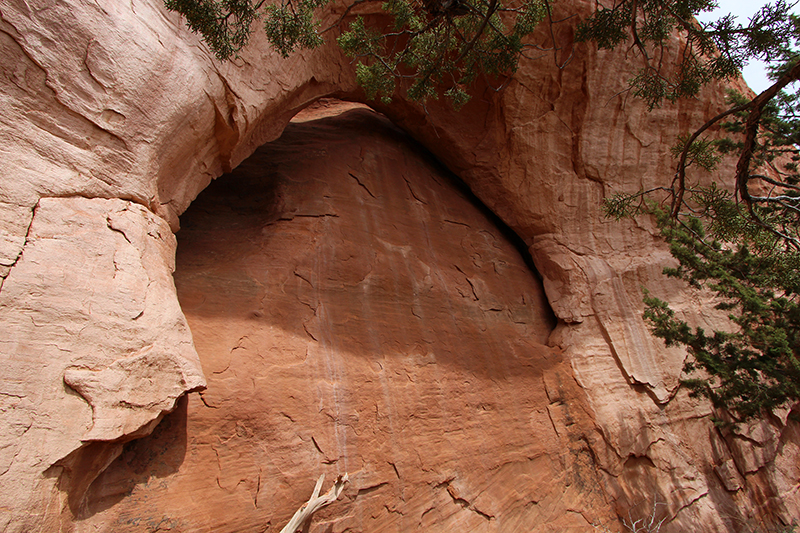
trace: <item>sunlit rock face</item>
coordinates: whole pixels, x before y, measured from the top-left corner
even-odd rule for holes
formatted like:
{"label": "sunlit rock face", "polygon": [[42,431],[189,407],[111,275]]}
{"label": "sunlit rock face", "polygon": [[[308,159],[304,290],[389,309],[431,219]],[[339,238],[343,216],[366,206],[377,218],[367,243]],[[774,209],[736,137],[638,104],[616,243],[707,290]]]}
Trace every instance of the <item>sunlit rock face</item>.
{"label": "sunlit rock face", "polygon": [[[586,446],[574,446],[565,419],[592,433],[584,397],[560,354],[544,345],[555,323],[536,273],[492,215],[476,203],[430,155],[382,117],[367,109],[354,109],[338,117],[291,124],[280,139],[261,148],[241,166],[206,189],[182,218],[175,284],[208,380],[208,389],[190,398],[187,405],[159,435],[132,443],[92,486],[87,524],[104,524],[119,532],[168,517],[172,527],[187,531],[252,531],[286,522],[320,475],[350,474],[351,483],[343,498],[322,516],[334,531],[553,531],[587,527],[587,518],[608,518],[604,498]],[[165,451],[165,442],[183,443]]]}
{"label": "sunlit rock face", "polygon": [[[341,186],[321,189],[305,213],[259,222],[276,230],[308,226],[306,233],[334,231],[298,256],[287,282],[272,300],[248,306],[262,317],[205,308],[221,325],[188,331],[182,307],[194,322],[202,306],[190,297],[179,304],[173,281],[175,238],[184,211],[215,178],[235,168],[263,144],[277,139],[294,114],[326,96],[363,102],[350,62],[330,39],[323,47],[281,59],[259,32],[236,61],[221,64],[160,0],[121,2],[76,0],[44,7],[8,0],[0,8],[0,279],[0,531],[112,529],[103,519],[132,528],[179,528],[175,508],[191,508],[198,529],[221,520],[252,520],[255,529],[273,528],[307,497],[317,472],[357,471],[344,505],[327,510],[329,520],[387,514],[402,531],[417,514],[427,527],[447,530],[460,515],[495,530],[513,530],[515,517],[544,517],[543,498],[523,511],[498,489],[474,492],[507,473],[491,448],[471,455],[475,478],[442,467],[466,455],[436,443],[414,445],[444,455],[417,468],[427,474],[418,499],[382,473],[405,479],[401,467],[352,468],[349,457],[367,457],[364,425],[363,405],[358,424],[333,409],[332,395],[388,381],[374,424],[409,419],[409,427],[439,419],[451,440],[454,415],[477,441],[518,442],[523,450],[556,442],[564,482],[554,481],[549,465],[532,467],[531,479],[569,488],[536,528],[600,521],[648,515],[655,501],[665,531],[746,531],[781,527],[800,516],[798,425],[787,413],[728,432],[714,426],[710,405],[688,397],[679,384],[685,354],[651,337],[641,317],[642,286],[669,302],[692,323],[711,328],[721,323],[708,301],[660,273],[672,260],[649,219],[618,223],[602,217],[603,197],[665,184],[675,171],[667,146],[723,109],[726,85],[710,84],[697,99],[675,102],[653,111],[624,92],[638,66],[624,48],[609,53],[573,41],[575,24],[595,3],[579,0],[553,3],[555,27],[544,25],[532,40],[555,55],[523,61],[512,80],[476,80],[471,101],[458,113],[441,100],[423,106],[400,95],[377,109],[426,148],[523,241],[542,280],[544,322],[519,325],[520,294],[496,304],[489,295],[516,287],[490,284],[488,264],[498,260],[487,236],[470,240],[481,260],[446,270],[436,239],[453,246],[460,219],[437,226],[442,213],[419,214],[420,206],[437,207],[420,184],[403,179],[399,189],[420,197],[406,207],[406,221],[419,220],[429,247],[409,255],[396,235],[368,242],[351,229],[337,236],[336,193],[351,186],[364,202],[362,233],[376,224],[367,208],[384,194],[366,171],[348,171]],[[273,326],[272,346],[299,367],[275,368],[275,374],[295,372],[298,420],[315,429],[301,434],[269,418],[239,429],[196,431],[203,409],[246,408],[261,378],[267,390],[283,381],[252,371],[250,384],[231,400],[218,385],[231,377],[239,353],[258,351],[247,339],[233,352],[226,332],[238,322]],[[388,389],[390,372],[339,384],[345,368],[332,354],[356,353],[360,373],[374,372],[368,362],[422,364],[429,341],[437,343],[436,368],[477,374],[518,403],[534,427],[523,432],[495,429],[523,419],[494,418],[515,409],[482,410],[480,425],[465,400],[463,411],[413,398],[440,398],[425,388]],[[292,470],[284,463],[268,509],[252,497],[275,479],[249,475],[277,460],[274,455],[218,486],[262,514],[257,518],[230,504],[222,511],[168,486],[190,465],[189,450],[205,449],[196,467],[212,486],[232,457],[215,451],[251,426],[300,435],[280,462],[306,448],[312,453]],[[369,336],[388,313],[400,314],[397,300],[418,319],[408,335]],[[264,197],[295,204],[281,168],[270,173],[273,192],[246,197],[239,210]],[[481,333],[433,335],[430,320],[448,312],[454,332],[470,316]],[[543,367],[506,368],[508,350],[543,358]],[[442,374],[442,399],[473,389],[455,375]],[[147,513],[127,502],[147,486],[152,494],[165,489]],[[440,347],[456,340],[490,348],[464,355]],[[560,440],[539,439],[539,417],[545,413]],[[264,291],[273,278],[249,271],[245,279],[261,282],[240,292]],[[320,14],[323,25],[335,22],[345,6],[334,2]],[[211,433],[216,444],[194,449],[188,436]],[[301,312],[281,316],[282,303],[303,299]],[[312,397],[325,417],[317,426],[307,411]],[[358,4],[367,19],[381,12],[378,2]],[[322,156],[300,150],[286,167]],[[668,69],[681,47],[670,47],[662,61]],[[315,264],[333,269],[330,279],[315,277]],[[222,243],[231,247],[249,231],[244,227]],[[546,367],[562,358],[554,379],[547,378]],[[537,379],[544,382],[545,396],[528,389]],[[492,374],[477,355],[492,353]],[[412,416],[416,404],[424,404],[428,418]],[[392,425],[388,435],[409,435],[403,426]],[[392,449],[410,453],[392,436]],[[158,428],[152,440],[132,442]],[[364,144],[364,169],[373,164]],[[491,320],[512,316],[503,328]],[[317,368],[312,378],[298,369]]]}

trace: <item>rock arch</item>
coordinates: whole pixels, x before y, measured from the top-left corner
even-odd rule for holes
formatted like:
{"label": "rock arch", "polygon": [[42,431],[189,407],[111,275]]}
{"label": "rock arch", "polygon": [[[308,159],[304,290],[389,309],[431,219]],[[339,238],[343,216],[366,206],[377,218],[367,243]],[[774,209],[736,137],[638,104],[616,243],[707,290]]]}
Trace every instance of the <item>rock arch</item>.
{"label": "rock arch", "polygon": [[[204,379],[174,292],[172,275],[177,217],[209,182],[279,135],[295,112],[323,96],[360,99],[344,58],[331,46],[281,62],[260,37],[233,63],[220,65],[158,0],[144,0],[127,5],[79,2],[33,11],[23,2],[8,2],[0,18],[3,112],[0,218],[4,222],[0,243],[0,330],[8,332],[2,346],[5,368],[0,392],[4,412],[0,464],[4,485],[0,505],[12,511],[1,517],[0,527],[15,530],[55,526],[68,503],[57,487],[86,487],[126,440],[148,433],[184,392],[200,387]],[[676,385],[682,354],[665,351],[648,336],[639,317],[639,285],[643,283],[701,321],[698,299],[657,276],[668,257],[648,224],[613,225],[600,217],[599,200],[610,192],[648,186],[671,173],[669,156],[658,149],[667,134],[721,108],[722,91],[707,90],[702,99],[646,114],[640,103],[613,98],[624,86],[630,70],[623,54],[600,53],[588,47],[577,49],[569,68],[559,69],[547,62],[526,64],[502,92],[483,89],[460,114],[434,103],[425,110],[402,100],[378,109],[432,151],[526,242],[543,277],[548,300],[560,322],[548,344],[561,348],[587,398],[600,439],[588,445],[608,484],[608,496],[628,508],[654,486],[666,494],[675,529],[702,522],[711,530],[735,529],[728,515],[788,521],[799,514],[797,496],[780,497],[797,484],[795,424],[777,420],[749,429],[755,448],[735,435],[722,436],[710,425],[708,408],[685,398]],[[589,2],[574,2],[573,9],[588,10]],[[100,441],[105,453],[88,453]],[[571,39],[569,27],[558,38]],[[155,384],[142,394],[143,382]]]}

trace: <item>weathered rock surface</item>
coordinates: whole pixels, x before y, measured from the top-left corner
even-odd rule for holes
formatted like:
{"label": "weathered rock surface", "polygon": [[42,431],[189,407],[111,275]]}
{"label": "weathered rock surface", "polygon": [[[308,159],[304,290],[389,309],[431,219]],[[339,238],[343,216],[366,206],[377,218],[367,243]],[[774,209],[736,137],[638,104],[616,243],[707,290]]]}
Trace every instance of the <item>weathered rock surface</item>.
{"label": "weathered rock surface", "polygon": [[[187,391],[200,389],[205,382],[187,325],[175,297],[173,280],[164,266],[174,264],[175,238],[166,223],[142,206],[118,199],[44,198],[38,202],[27,234],[25,248],[0,291],[0,324],[3,359],[2,392],[3,430],[0,461],[4,489],[0,495],[4,509],[29,509],[21,525],[32,529],[45,512],[48,490],[63,469],[61,484],[72,487],[72,496],[79,499],[97,472],[76,467],[88,441],[108,441],[105,461],[111,461],[125,440],[147,433],[163,414],[172,410],[177,399]],[[5,512],[2,527],[18,517]],[[98,453],[89,447],[92,457]]]}
{"label": "weathered rock surface", "polygon": [[[106,516],[124,501],[84,499],[84,493],[126,440],[148,432],[179,395],[204,383],[171,280],[173,244],[166,223],[175,231],[179,216],[212,179],[235,167],[264,142],[276,139],[294,113],[323,96],[360,100],[348,61],[331,45],[281,61],[259,35],[237,61],[220,65],[159,1],[87,2],[39,6],[20,0],[5,0],[0,8],[0,277],[2,442],[0,464],[1,527],[12,532],[71,525],[75,517]],[[599,200],[613,192],[651,186],[672,175],[672,161],[665,149],[677,135],[722,107],[722,88],[710,87],[701,98],[647,113],[641,101],[617,97],[634,70],[623,53],[600,53],[585,44],[571,49],[572,27],[567,23],[555,27],[555,39],[575,56],[565,69],[547,60],[526,63],[501,92],[479,86],[475,97],[459,114],[432,102],[427,111],[401,99],[378,109],[429,149],[526,242],[541,276],[547,299],[559,323],[546,342],[559,350],[581,390],[551,394],[530,412],[546,409],[559,436],[573,430],[586,438],[607,507],[624,515],[645,497],[663,499],[673,530],[735,531],[748,525],[787,523],[800,515],[797,423],[776,419],[723,436],[709,421],[710,408],[685,397],[677,382],[684,354],[666,350],[649,336],[640,317],[641,285],[668,299],[699,324],[715,323],[699,298],[659,275],[670,256],[659,245],[649,221],[621,225],[602,219]],[[141,477],[182,476],[179,466],[199,399],[193,394],[168,420],[177,433],[164,432],[153,438],[168,448],[156,472],[141,470]],[[285,475],[285,503],[304,501],[313,479],[305,465]],[[284,331],[323,336],[318,322],[288,315]],[[587,424],[565,422],[564,406],[584,405]],[[455,487],[448,501],[480,507],[478,497]],[[556,8],[585,13],[590,2],[573,1]],[[224,376],[224,359],[204,368],[207,376]],[[365,273],[338,266],[353,284]],[[394,483],[361,499],[374,501]],[[549,31],[537,36],[542,45],[551,46]],[[208,452],[209,464],[230,459]],[[428,527],[447,529],[446,517]],[[368,17],[378,6],[360,5]],[[485,287],[473,285],[479,303]]]}
{"label": "weathered rock surface", "polygon": [[[94,524],[123,532],[134,518],[150,524],[163,519],[182,531],[250,531],[280,528],[306,497],[319,473],[351,475],[345,499],[327,512],[333,531],[500,531],[557,531],[585,529],[593,519],[609,518],[599,476],[591,463],[588,446],[569,439],[594,433],[583,395],[560,354],[544,345],[555,323],[538,279],[503,233],[451,183],[450,176],[386,120],[363,108],[335,118],[290,125],[280,140],[261,148],[232,174],[209,186],[182,219],[176,278],[179,296],[209,381],[208,389],[188,401],[185,426],[136,442],[93,484],[88,511],[123,493],[126,498],[83,522],[89,531]],[[158,482],[145,481],[158,468],[160,452],[180,465]],[[163,450],[164,439],[178,440],[183,430],[189,442],[181,454]],[[549,408],[583,429],[554,426]]]}

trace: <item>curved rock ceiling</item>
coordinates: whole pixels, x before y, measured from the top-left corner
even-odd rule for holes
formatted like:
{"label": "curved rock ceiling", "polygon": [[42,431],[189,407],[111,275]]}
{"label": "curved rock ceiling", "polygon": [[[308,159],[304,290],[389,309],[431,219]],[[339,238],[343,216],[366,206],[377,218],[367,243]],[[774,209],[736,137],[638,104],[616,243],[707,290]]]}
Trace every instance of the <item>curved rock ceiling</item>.
{"label": "curved rock ceiling", "polygon": [[[335,117],[289,125],[281,138],[262,147],[231,174],[210,185],[181,218],[175,284],[208,380],[208,389],[197,395],[154,437],[133,442],[93,485],[87,501],[87,532],[95,523],[123,532],[167,517],[173,528],[188,531],[253,531],[285,524],[320,473],[351,475],[343,500],[325,511],[332,531],[459,531],[532,530],[545,521],[559,528],[582,527],[606,514],[597,473],[588,467],[588,446],[570,456],[569,429],[561,425],[566,416],[590,430],[584,397],[559,353],[544,345],[555,323],[538,278],[492,218],[459,190],[448,172],[387,120],[363,108]],[[124,493],[126,497],[114,506],[103,505]],[[566,511],[580,507],[585,515]]]}

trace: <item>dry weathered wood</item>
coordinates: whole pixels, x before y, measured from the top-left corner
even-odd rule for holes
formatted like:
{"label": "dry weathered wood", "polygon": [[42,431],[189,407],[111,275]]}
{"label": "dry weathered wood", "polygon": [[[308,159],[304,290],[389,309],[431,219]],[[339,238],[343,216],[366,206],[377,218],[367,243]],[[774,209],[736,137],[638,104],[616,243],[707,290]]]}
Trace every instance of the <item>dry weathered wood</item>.
{"label": "dry weathered wood", "polygon": [[299,530],[305,530],[305,526],[309,523],[314,513],[321,508],[335,501],[341,493],[345,484],[348,480],[348,474],[338,476],[333,485],[328,492],[321,496],[319,494],[326,474],[323,474],[319,477],[311,496],[308,501],[301,506],[280,533],[295,533]]}

